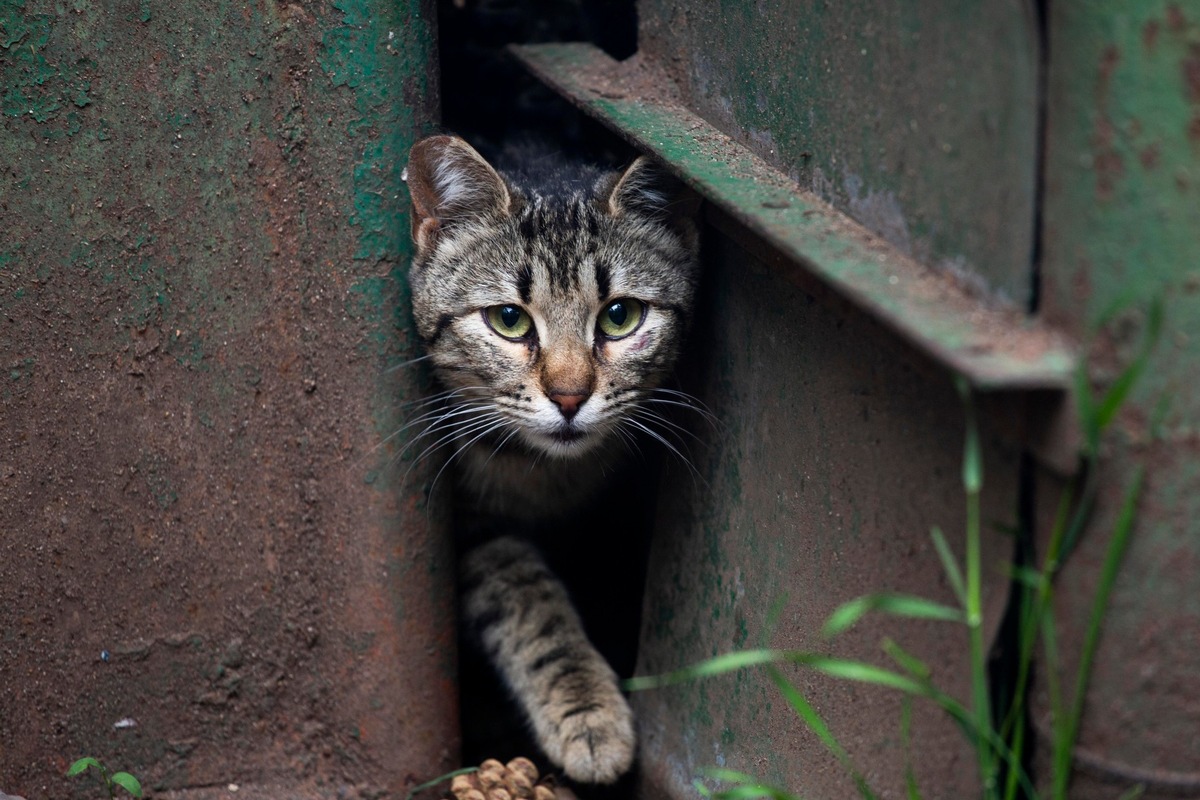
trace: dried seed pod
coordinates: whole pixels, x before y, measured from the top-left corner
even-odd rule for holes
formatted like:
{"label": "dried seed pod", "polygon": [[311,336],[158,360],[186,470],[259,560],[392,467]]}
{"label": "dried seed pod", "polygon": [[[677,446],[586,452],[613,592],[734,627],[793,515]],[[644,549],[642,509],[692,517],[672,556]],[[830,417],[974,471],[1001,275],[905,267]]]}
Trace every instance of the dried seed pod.
{"label": "dried seed pod", "polygon": [[560,800],[556,794],[554,778],[550,776],[540,778],[536,766],[528,758],[518,757],[504,764],[494,759],[484,760],[476,772],[457,776],[451,781],[450,792],[455,800]]}

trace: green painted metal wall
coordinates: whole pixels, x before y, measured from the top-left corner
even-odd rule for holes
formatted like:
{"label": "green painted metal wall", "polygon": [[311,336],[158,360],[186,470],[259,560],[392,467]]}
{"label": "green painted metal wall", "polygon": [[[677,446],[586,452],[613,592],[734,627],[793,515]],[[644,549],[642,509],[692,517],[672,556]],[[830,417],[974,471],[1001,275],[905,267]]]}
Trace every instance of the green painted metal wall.
{"label": "green painted metal wall", "polygon": [[679,82],[685,103],[829,202],[913,257],[935,266],[982,277],[990,289],[1023,306],[1032,290],[1030,264],[1034,229],[1038,44],[1036,21],[1029,0],[976,3],[956,0],[836,3],[775,1],[734,3],[646,0],[640,3],[640,50],[667,68]]}
{"label": "green painted metal wall", "polygon": [[[968,695],[967,636],[962,626],[872,619],[831,643],[819,631],[836,606],[868,591],[909,592],[953,603],[930,537],[930,526],[941,526],[960,556],[966,506],[959,476],[964,412],[948,375],[927,372],[903,346],[889,340],[886,329],[860,315],[833,312],[787,280],[783,272],[713,230],[705,241],[707,290],[697,318],[692,369],[683,375],[683,385],[707,403],[721,423],[691,446],[699,477],[677,464],[664,477],[648,581],[638,674],[657,674],[721,654],[763,646],[826,652],[880,663],[885,635],[936,667],[933,679],[958,696]],[[800,722],[762,669],[638,694],[634,698],[642,739],[646,796],[692,797],[692,781],[714,766],[738,770],[807,798],[858,797],[848,772]],[[880,796],[904,796],[900,696],[888,690],[825,678],[810,671],[788,670]],[[975,779],[973,758],[953,724],[930,706],[916,706],[913,723],[915,773],[928,797],[971,797]],[[998,525],[1013,525],[1017,514],[1015,453],[989,445],[984,516]],[[988,631],[994,631],[1007,591],[1000,573],[989,567],[985,594]],[[1010,539],[992,529],[985,542],[984,563],[995,566],[1010,558]]]}
{"label": "green painted metal wall", "polygon": [[432,8],[425,3],[332,2],[181,3],[2,0],[0,9],[0,645],[0,789],[32,797],[68,795],[65,764],[87,753],[136,772],[152,788],[280,782],[295,796],[347,787],[391,791],[450,766],[456,746],[449,556],[438,515],[426,506],[424,472],[409,473],[386,437],[397,423],[397,404],[417,390],[405,371],[384,372],[412,352],[403,277],[409,255],[405,197],[399,178],[408,147],[437,115]]}
{"label": "green painted metal wall", "polygon": [[1078,653],[1105,546],[1124,493],[1138,471],[1145,470],[1146,480],[1131,542],[1105,624],[1080,740],[1078,797],[1114,798],[1140,782],[1150,797],[1200,796],[1200,709],[1195,700],[1197,654],[1200,642],[1200,437],[1200,249],[1200,9],[1193,3],[1158,1],[1134,3],[1066,1],[1051,3],[1044,259],[1045,314],[1089,342],[1095,383],[1106,387],[1137,352],[1146,334],[1147,310],[1156,299],[1165,302],[1165,326],[1153,358],[1116,428],[1100,474],[1100,506],[1079,553],[1066,567],[1059,601],[1064,654]]}

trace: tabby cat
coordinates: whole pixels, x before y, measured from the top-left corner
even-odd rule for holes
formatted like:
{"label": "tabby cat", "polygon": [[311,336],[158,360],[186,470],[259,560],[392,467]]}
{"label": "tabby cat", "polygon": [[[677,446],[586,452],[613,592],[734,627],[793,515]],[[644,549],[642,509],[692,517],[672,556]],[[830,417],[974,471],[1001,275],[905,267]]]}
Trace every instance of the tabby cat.
{"label": "tabby cat", "polygon": [[453,444],[459,477],[459,502],[469,505],[465,526],[481,540],[460,556],[462,619],[514,695],[544,753],[573,780],[610,784],[630,769],[635,753],[634,722],[613,670],[591,644],[565,590],[528,538],[537,527],[568,538],[573,519],[602,489],[632,449],[631,436],[651,433],[644,411],[674,365],[692,307],[698,270],[694,201],[656,163],[641,157],[621,173],[531,159],[499,172],[460,137],[434,136],[414,144],[405,176],[413,203],[412,226],[417,252],[409,275],[416,326],[441,388],[427,441]]}

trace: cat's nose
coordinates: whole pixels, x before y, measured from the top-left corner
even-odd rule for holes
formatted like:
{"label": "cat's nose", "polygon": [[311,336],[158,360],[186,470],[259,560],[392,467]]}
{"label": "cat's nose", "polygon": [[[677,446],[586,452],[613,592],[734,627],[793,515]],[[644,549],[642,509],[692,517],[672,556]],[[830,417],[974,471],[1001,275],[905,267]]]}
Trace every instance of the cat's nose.
{"label": "cat's nose", "polygon": [[566,420],[570,421],[578,412],[579,408],[590,396],[590,391],[575,391],[573,392],[553,392],[548,395],[549,399],[557,406]]}

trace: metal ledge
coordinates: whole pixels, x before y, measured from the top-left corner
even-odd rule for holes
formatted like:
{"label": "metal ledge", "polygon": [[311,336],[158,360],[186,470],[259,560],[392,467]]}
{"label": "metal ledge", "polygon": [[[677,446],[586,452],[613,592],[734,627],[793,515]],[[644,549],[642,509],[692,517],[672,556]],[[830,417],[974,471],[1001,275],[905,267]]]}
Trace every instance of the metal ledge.
{"label": "metal ledge", "polygon": [[553,44],[512,47],[514,53],[540,80],[641,149],[653,154],[703,197],[795,265],[793,279],[811,285],[814,279],[878,320],[942,366],[962,375],[978,390],[1069,390],[1078,356],[1062,336],[1016,310],[979,300],[954,278],[925,267],[798,186],[778,170],[670,97],[670,80],[654,74],[652,65],[634,60],[618,63],[590,44]]}

